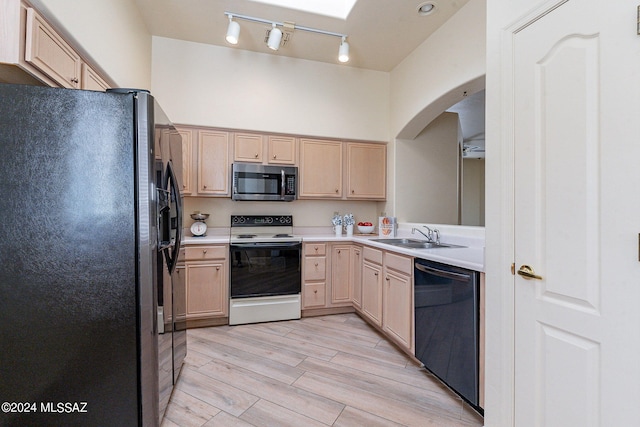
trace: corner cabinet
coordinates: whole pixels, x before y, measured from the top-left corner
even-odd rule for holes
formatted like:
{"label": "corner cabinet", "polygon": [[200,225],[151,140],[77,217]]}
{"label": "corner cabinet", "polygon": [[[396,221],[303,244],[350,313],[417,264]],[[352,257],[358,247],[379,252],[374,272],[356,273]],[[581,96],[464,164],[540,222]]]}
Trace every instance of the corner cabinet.
{"label": "corner cabinet", "polygon": [[362,282],[362,291],[361,314],[372,323],[377,326],[382,326],[382,292],[383,294],[382,285],[382,251],[364,246],[363,251]]}
{"label": "corner cabinet", "polygon": [[196,246],[186,246],[185,251],[185,264],[184,271],[186,286],[186,318],[188,327],[199,326],[206,326],[228,322],[228,254],[229,250],[227,245],[198,245]]}

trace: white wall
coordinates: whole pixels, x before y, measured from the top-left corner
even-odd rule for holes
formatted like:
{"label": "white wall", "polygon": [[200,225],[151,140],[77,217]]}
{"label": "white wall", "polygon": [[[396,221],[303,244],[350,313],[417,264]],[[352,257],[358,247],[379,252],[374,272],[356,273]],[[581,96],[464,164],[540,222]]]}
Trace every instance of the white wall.
{"label": "white wall", "polygon": [[396,175],[395,207],[399,222],[424,222],[440,224],[458,224],[458,114],[445,112],[433,121],[413,140],[396,140],[396,163],[402,166],[397,168]]}
{"label": "white wall", "polygon": [[153,71],[152,84],[153,92],[173,122],[177,123],[318,136],[381,141],[389,141],[389,77],[388,73],[253,52],[153,36]]}
{"label": "white wall", "polygon": [[484,159],[467,158],[463,159],[462,188],[462,217],[461,224],[472,226],[484,226],[485,222],[485,163]]}
{"label": "white wall", "polygon": [[470,95],[484,88],[485,62],[485,18],[486,0],[471,0],[391,72],[391,111],[390,133],[395,138],[412,139],[423,130],[426,125],[448,108],[464,98],[464,90]]}
{"label": "white wall", "polygon": [[87,1],[67,0],[31,0],[35,8],[41,11],[74,45],[79,47],[82,54],[94,62],[99,70],[107,74],[109,80],[117,86],[146,89],[151,88],[151,37],[134,2],[130,0],[91,0]]}

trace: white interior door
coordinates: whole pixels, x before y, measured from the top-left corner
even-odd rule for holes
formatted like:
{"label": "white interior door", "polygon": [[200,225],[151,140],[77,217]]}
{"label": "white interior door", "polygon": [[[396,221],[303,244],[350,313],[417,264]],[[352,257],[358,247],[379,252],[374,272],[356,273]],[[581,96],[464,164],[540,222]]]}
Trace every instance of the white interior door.
{"label": "white interior door", "polygon": [[638,260],[638,236],[640,221],[640,38],[636,33],[636,4],[630,1],[571,0],[546,3],[549,7],[515,33],[513,41],[514,66],[515,240],[515,269],[529,265],[540,279],[515,275],[515,426],[592,426],[637,425],[640,421],[638,399],[640,395],[640,267]]}

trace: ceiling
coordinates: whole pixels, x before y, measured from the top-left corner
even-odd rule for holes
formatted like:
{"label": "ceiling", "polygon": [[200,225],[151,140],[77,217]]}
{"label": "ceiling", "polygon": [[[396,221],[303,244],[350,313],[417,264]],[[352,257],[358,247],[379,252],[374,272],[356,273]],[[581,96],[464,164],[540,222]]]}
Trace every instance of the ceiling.
{"label": "ceiling", "polygon": [[463,140],[464,156],[472,158],[484,158],[485,150],[485,91],[482,90],[465,98],[446,111],[456,113],[459,115],[460,124],[463,136]]}
{"label": "ceiling", "polygon": [[[350,60],[344,66],[389,72],[396,66],[469,0],[433,0],[435,7],[433,12],[425,16],[418,15],[418,7],[427,0],[358,0],[345,20],[339,18],[288,8],[274,6],[255,0],[135,0],[152,35],[277,55],[336,64],[340,38],[301,30],[294,30],[290,40],[276,52],[268,49],[265,42],[266,31],[271,28],[269,24],[238,20],[241,28],[239,43],[234,46],[224,41],[229,21],[225,11],[278,22],[292,22],[298,25],[347,35],[350,48]],[[310,0],[299,0],[300,5]]]}

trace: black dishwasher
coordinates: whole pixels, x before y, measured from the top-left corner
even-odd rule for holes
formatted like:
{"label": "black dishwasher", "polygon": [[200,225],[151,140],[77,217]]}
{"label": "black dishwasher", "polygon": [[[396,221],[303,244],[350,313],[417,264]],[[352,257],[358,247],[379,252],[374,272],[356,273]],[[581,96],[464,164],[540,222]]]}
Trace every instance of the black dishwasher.
{"label": "black dishwasher", "polygon": [[479,326],[479,273],[474,271],[416,258],[414,263],[415,293],[415,342],[416,356],[425,366],[430,371],[471,404],[479,410]]}

